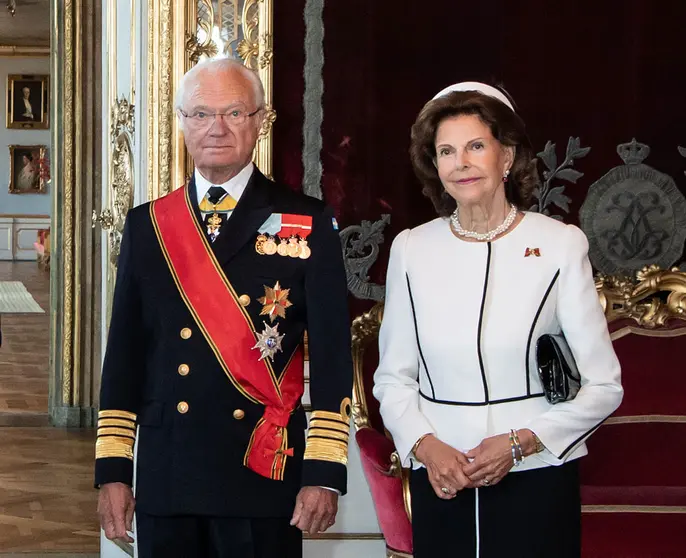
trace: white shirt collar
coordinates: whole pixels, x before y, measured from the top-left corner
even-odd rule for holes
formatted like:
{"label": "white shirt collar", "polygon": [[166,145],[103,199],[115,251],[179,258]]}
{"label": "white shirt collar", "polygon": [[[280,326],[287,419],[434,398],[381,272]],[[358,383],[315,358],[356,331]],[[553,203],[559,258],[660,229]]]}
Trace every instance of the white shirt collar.
{"label": "white shirt collar", "polygon": [[196,168],[194,173],[198,205],[202,201],[210,187],[215,186],[221,186],[237,201],[240,199],[253,173],[254,167],[252,161],[236,175],[225,183],[216,185],[209,182]]}

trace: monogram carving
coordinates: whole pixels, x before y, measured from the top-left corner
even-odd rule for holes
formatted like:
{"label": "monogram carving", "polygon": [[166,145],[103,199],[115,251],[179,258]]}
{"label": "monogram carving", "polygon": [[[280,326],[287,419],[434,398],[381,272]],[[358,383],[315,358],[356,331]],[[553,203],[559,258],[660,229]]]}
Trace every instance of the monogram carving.
{"label": "monogram carving", "polygon": [[589,240],[589,255],[595,268],[606,275],[633,275],[646,266],[655,264],[664,269],[672,266],[681,256],[686,235],[686,200],[671,177],[652,168],[644,163],[650,152],[650,147],[634,140],[618,146],[617,151],[625,164],[614,168],[592,185],[580,212],[580,223]]}
{"label": "monogram carving", "polygon": [[669,209],[666,204],[662,202],[661,197],[654,192],[621,192],[612,197],[611,203],[606,207],[609,213],[616,212],[620,215],[621,220],[617,228],[604,231],[601,235],[607,242],[607,250],[620,260],[630,260],[634,259],[653,260],[660,254],[664,241],[669,237],[665,229],[656,229],[651,222],[651,214],[656,213],[660,215],[665,214]]}

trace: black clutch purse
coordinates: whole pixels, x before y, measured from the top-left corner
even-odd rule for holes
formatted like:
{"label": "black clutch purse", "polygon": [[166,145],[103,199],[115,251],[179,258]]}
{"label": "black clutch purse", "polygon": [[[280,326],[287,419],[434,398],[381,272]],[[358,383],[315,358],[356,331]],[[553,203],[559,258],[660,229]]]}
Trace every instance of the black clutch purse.
{"label": "black clutch purse", "polygon": [[538,339],[536,347],[536,355],[538,372],[548,403],[555,404],[573,399],[580,389],[580,375],[568,343],[563,334],[544,334]]}

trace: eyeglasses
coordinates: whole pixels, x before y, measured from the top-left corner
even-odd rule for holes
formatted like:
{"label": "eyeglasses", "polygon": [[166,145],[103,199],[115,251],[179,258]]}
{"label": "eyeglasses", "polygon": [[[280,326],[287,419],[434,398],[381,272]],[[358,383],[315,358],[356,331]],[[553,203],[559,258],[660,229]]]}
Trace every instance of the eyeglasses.
{"label": "eyeglasses", "polygon": [[257,114],[263,107],[259,107],[254,111],[249,113],[246,109],[238,108],[234,108],[224,113],[212,113],[202,110],[197,110],[192,113],[187,113],[180,108],[179,111],[188,121],[194,127],[200,129],[208,128],[213,125],[217,117],[221,117],[226,124],[230,126],[237,127],[243,125],[251,117]]}

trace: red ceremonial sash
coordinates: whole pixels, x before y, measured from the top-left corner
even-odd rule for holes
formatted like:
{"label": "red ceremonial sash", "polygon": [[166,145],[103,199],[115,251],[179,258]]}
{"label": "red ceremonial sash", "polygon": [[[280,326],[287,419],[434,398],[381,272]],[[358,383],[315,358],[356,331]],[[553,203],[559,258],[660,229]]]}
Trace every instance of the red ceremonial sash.
{"label": "red ceremonial sash", "polygon": [[287,447],[287,425],[291,414],[299,402],[304,390],[303,372],[304,362],[301,346],[295,351],[280,378],[267,358],[259,362],[259,351],[251,349],[257,342],[253,321],[238,300],[238,296],[222,270],[195,216],[188,194],[188,188],[182,188],[151,203],[150,213],[160,246],[181,296],[230,381],[248,399],[266,407],[263,417],[257,423],[244,459],[244,464],[259,475],[282,481],[287,456],[292,456],[292,450]]}

